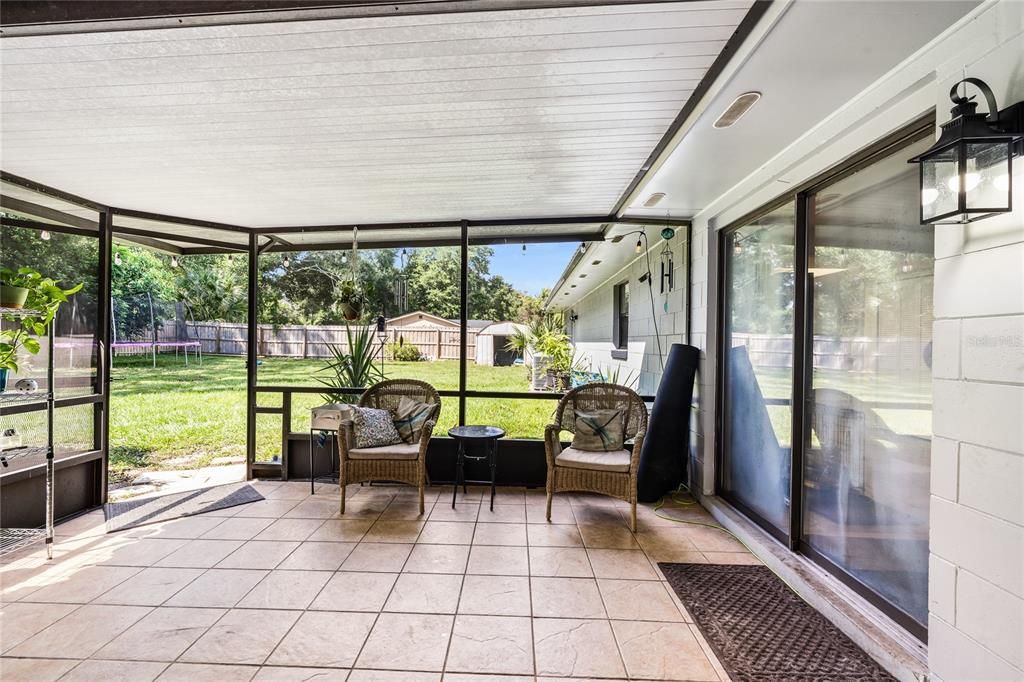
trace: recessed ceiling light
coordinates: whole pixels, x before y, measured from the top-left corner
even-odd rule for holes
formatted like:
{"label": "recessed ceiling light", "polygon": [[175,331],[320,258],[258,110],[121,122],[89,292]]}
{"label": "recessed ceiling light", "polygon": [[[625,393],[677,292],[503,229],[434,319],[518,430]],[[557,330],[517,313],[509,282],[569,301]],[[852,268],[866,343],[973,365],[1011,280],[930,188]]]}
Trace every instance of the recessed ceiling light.
{"label": "recessed ceiling light", "polygon": [[592,263],[592,265],[596,266],[601,264],[603,262],[600,260],[594,260]]}
{"label": "recessed ceiling light", "polygon": [[616,236],[609,241],[612,243],[617,243],[621,241],[624,237],[624,235],[620,235]]}
{"label": "recessed ceiling light", "polygon": [[761,93],[752,91],[741,94],[734,100],[718,118],[714,123],[713,127],[718,129],[727,128],[735,124],[761,97]]}
{"label": "recessed ceiling light", "polygon": [[661,192],[657,192],[651,194],[646,200],[643,204],[644,207],[653,207],[659,203],[665,197],[665,193]]}
{"label": "recessed ceiling light", "polygon": [[586,278],[587,276],[588,275],[584,273],[579,275],[579,278]]}
{"label": "recessed ceiling light", "polygon": [[572,284],[571,286],[570,284],[570,288],[576,288],[577,286],[576,284]]}

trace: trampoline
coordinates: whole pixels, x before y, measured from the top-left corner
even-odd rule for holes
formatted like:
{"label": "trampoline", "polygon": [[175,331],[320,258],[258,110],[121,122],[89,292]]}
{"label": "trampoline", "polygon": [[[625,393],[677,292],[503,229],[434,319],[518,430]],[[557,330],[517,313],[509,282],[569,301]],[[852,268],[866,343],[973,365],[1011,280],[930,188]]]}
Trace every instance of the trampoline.
{"label": "trampoline", "polygon": [[152,367],[156,367],[158,352],[174,350],[176,358],[183,353],[185,365],[189,364],[189,352],[202,365],[202,341],[188,338],[190,316],[184,303],[174,303],[160,300],[147,293],[112,300],[112,322],[111,365],[117,355],[152,355]]}

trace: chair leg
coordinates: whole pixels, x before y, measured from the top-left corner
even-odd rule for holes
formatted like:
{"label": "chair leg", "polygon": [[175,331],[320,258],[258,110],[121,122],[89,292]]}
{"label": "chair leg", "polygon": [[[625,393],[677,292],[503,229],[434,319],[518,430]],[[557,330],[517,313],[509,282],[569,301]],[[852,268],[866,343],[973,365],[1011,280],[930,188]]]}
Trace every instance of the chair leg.
{"label": "chair leg", "polygon": [[418,495],[419,499],[419,515],[423,515],[425,510],[424,501],[424,489],[425,487],[424,482],[421,478],[419,485]]}
{"label": "chair leg", "polygon": [[347,487],[345,477],[342,472],[339,472],[340,503],[340,514],[344,515],[345,511],[346,501],[346,489]]}
{"label": "chair leg", "polygon": [[553,473],[549,470],[546,483],[546,519],[550,524],[551,520],[551,516],[554,484],[552,479]]}
{"label": "chair leg", "polygon": [[635,497],[631,502],[631,531],[635,533],[637,530],[637,503]]}

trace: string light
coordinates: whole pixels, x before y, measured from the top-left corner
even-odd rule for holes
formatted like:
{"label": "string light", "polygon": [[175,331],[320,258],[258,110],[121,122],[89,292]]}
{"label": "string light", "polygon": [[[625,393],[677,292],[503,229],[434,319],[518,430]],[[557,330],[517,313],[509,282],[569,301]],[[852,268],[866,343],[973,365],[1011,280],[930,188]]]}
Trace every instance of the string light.
{"label": "string light", "polygon": [[642,248],[642,242],[640,237],[639,236],[635,247],[635,253],[637,254],[641,254],[643,249]]}
{"label": "string light", "polygon": [[522,249],[521,252],[525,257],[527,249],[525,241],[522,245]]}
{"label": "string light", "polygon": [[122,264],[122,260],[121,255],[119,252],[115,252],[113,259],[114,264],[118,266]]}
{"label": "string light", "polygon": [[45,241],[49,241],[51,237],[51,233],[47,230],[42,230],[39,235],[42,240]]}
{"label": "string light", "polygon": [[283,261],[283,265],[286,269],[287,268],[289,267],[291,263],[289,255],[285,255]]}
{"label": "string light", "polygon": [[179,262],[177,257],[172,255],[171,259],[170,264],[172,268],[176,268],[179,266]]}

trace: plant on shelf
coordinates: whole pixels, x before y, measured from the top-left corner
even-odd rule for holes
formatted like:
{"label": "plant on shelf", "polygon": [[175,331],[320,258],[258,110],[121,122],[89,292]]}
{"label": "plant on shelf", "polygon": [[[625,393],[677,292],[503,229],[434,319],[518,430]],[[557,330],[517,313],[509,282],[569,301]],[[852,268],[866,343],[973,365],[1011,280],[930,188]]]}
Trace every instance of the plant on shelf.
{"label": "plant on shelf", "polygon": [[[376,361],[376,351],[373,330],[369,327],[354,327],[346,325],[347,349],[334,344],[327,345],[332,356],[320,371],[332,373],[332,377],[328,379],[318,378],[321,383],[330,389],[353,388],[365,388],[386,378]],[[328,390],[322,394],[326,402],[339,403],[355,403],[360,396],[336,390]]]}
{"label": "plant on shelf", "polygon": [[[3,307],[28,310],[32,312],[3,315],[4,319],[16,323],[11,328],[0,331],[0,392],[6,390],[8,374],[19,370],[17,362],[19,350],[23,349],[32,354],[37,354],[41,348],[38,338],[46,333],[60,306],[71,295],[82,289],[82,283],[64,290],[54,280],[45,277],[32,268],[23,267],[18,269],[0,268],[0,286],[4,287]],[[8,295],[19,300],[8,300]]]}

